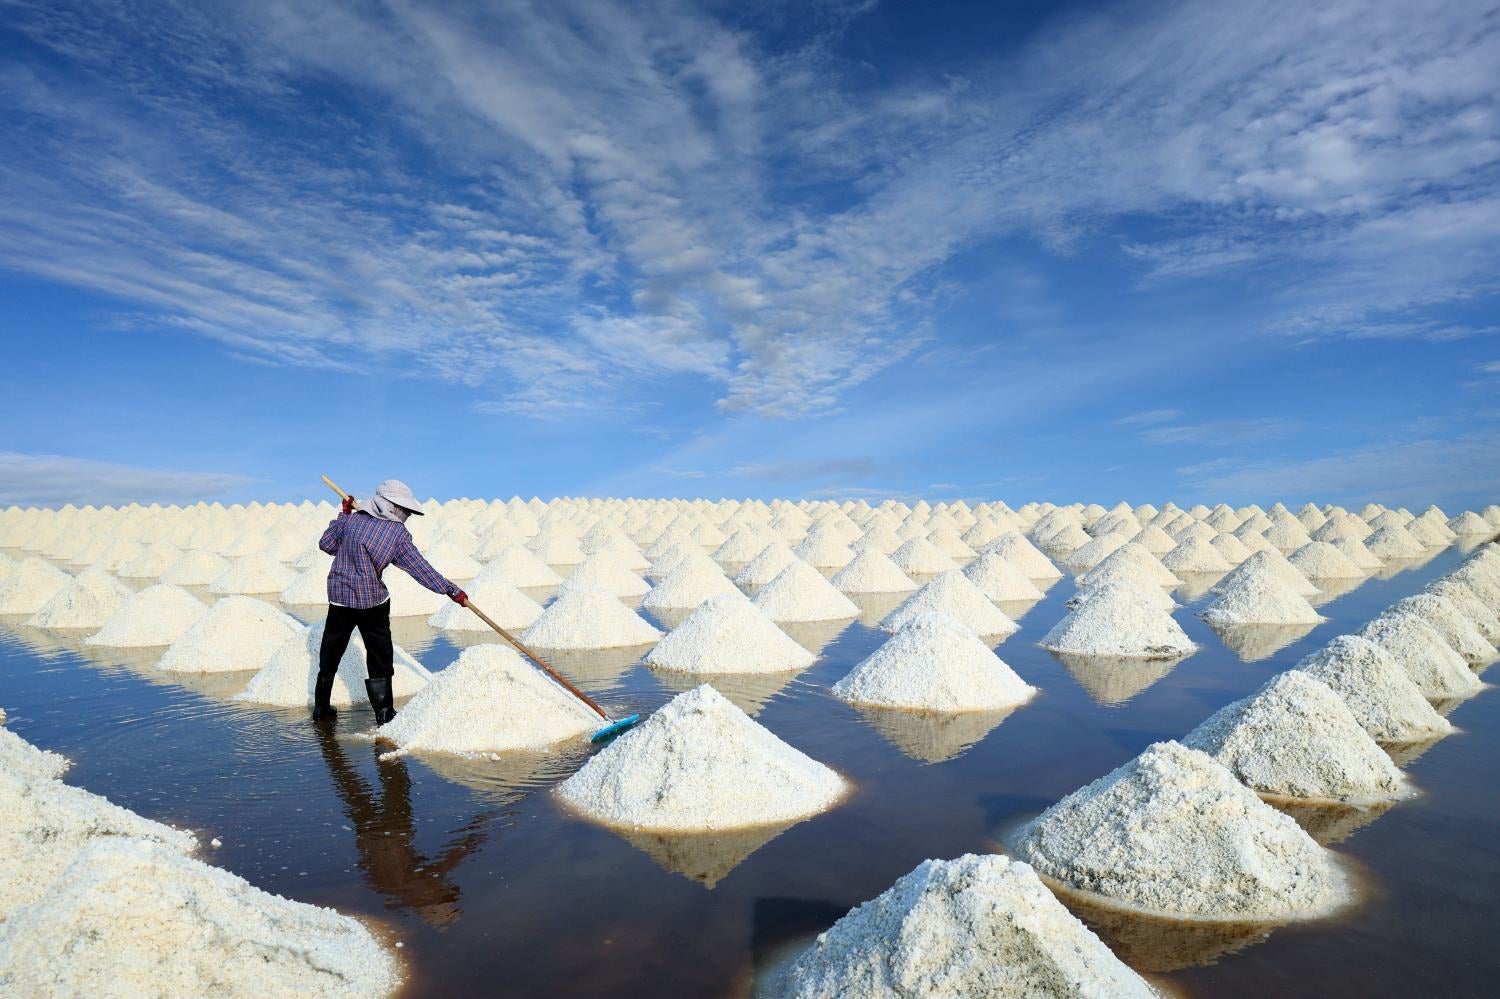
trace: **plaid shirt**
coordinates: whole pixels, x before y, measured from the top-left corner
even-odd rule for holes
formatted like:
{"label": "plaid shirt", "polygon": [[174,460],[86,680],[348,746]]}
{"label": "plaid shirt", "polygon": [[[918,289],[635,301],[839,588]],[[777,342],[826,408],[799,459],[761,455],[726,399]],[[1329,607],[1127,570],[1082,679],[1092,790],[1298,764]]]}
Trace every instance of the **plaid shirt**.
{"label": "plaid shirt", "polygon": [[459,588],[436,571],[418,551],[408,530],[403,524],[379,519],[363,513],[341,514],[326,529],[319,543],[321,550],[335,557],[328,579],[329,602],[359,609],[375,608],[389,599],[389,593],[381,578],[386,567],[393,563],[429,590],[451,596],[459,592]]}

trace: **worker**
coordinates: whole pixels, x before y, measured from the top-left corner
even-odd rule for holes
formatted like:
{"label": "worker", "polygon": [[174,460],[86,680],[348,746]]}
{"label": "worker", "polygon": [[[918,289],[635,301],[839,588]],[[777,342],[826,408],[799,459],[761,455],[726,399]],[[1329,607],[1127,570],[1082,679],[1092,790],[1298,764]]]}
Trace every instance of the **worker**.
{"label": "worker", "polygon": [[467,606],[467,594],[433,568],[419,552],[405,523],[409,516],[424,514],[417,499],[405,483],[390,478],[356,511],[354,498],[345,496],[341,511],[323,533],[318,547],[334,558],[328,579],[329,608],[320,651],[319,670],[314,691],[313,720],[329,719],[337,715],[330,702],[333,683],[354,628],[358,627],[366,649],[368,678],[364,683],[378,726],[396,717],[393,702],[394,653],[390,627],[390,595],[381,578],[386,567],[394,563],[427,589],[444,594],[462,606]]}

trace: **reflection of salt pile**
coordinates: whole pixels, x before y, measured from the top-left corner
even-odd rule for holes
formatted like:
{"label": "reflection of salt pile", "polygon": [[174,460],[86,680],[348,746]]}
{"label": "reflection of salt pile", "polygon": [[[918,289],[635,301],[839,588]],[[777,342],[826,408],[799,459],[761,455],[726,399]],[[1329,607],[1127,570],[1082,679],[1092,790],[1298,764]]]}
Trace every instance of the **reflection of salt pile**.
{"label": "reflection of salt pile", "polygon": [[755,605],[772,620],[778,622],[829,621],[856,617],[859,612],[857,606],[841,593],[816,569],[799,560],[793,560],[754,599]]}
{"label": "reflection of salt pile", "polygon": [[805,819],[835,805],[846,792],[846,781],[835,772],[794,749],[748,717],[708,684],[674,698],[637,728],[623,734],[556,789],[557,796],[581,813],[606,825],[662,832],[747,828],[788,823]]}
{"label": "reflection of salt pile", "polygon": [[208,588],[211,594],[256,594],[279,593],[295,581],[296,573],[273,559],[263,551],[238,558],[231,568],[212,581]]}
{"label": "reflection of salt pile", "polygon": [[[528,627],[543,613],[542,606],[514,586],[492,577],[490,581],[481,582],[477,577],[466,592],[471,603],[503,628],[516,629]],[[492,633],[488,625],[469,608],[450,601],[429,617],[428,625],[447,631]]]}
{"label": "reflection of salt pile", "polygon": [[1209,756],[1172,742],[1154,744],[1134,760],[1056,803],[1021,832],[1016,851],[1042,875],[1074,890],[1105,898],[1123,907],[1182,918],[1274,921],[1321,916],[1339,907],[1346,899],[1346,882],[1332,855],[1315,843],[1295,822],[1266,804]]}
{"label": "reflection of salt pile", "polygon": [[849,996],[1083,996],[1151,998],[1158,994],[1120,960],[1051,894],[1028,865],[1001,856],[969,854],[952,861],[927,860],[874,899],[855,908],[824,933],[777,978],[767,993],[780,999],[842,999]]}
{"label": "reflection of salt pile", "polygon": [[789,637],[745,597],[737,593],[709,597],[681,624],[668,633],[644,658],[649,667],[683,672],[716,674],[745,673],[776,673],[803,669],[812,664],[814,657]]}
{"label": "reflection of salt pile", "polygon": [[1472,666],[1486,665],[1497,659],[1496,649],[1457,606],[1445,598],[1429,593],[1424,593],[1403,598],[1388,608],[1385,614],[1409,613],[1421,619],[1434,628],[1449,646]]}
{"label": "reflection of salt pile", "polygon": [[496,645],[480,645],[465,650],[456,661],[431,677],[393,721],[379,728],[380,737],[394,742],[404,750],[455,753],[459,754],[547,749],[558,743],[583,736],[600,727],[600,718],[576,698],[509,649]]}
{"label": "reflection of salt pile", "polygon": [[1015,706],[1031,698],[1036,692],[963,624],[946,615],[928,612],[914,617],[831,688],[833,694],[848,703],[925,711],[963,712],[995,710]]}
{"label": "reflection of salt pile", "polygon": [[1091,698],[1097,703],[1112,705],[1124,703],[1168,674],[1178,663],[1178,658],[1158,659],[1145,659],[1053,652],[1055,656]]}
{"label": "reflection of salt pile", "polygon": [[1218,589],[1218,598],[1201,613],[1204,619],[1215,625],[1284,625],[1317,623],[1324,620],[1306,599],[1267,569],[1241,566]]}
{"label": "reflection of salt pile", "polygon": [[1195,646],[1170,614],[1156,605],[1137,584],[1121,581],[1112,581],[1090,589],[1088,599],[1049,631],[1040,642],[1044,648],[1061,653],[1147,659],[1177,659],[1192,653]]}
{"label": "reflection of salt pile", "polygon": [[897,593],[915,590],[918,586],[891,559],[876,547],[862,548],[842,569],[829,579],[834,587],[845,594],[864,593]]}
{"label": "reflection of salt pile", "polygon": [[1027,576],[1004,556],[996,552],[985,552],[965,567],[963,573],[987,599],[998,603],[1012,601],[1033,601],[1042,599],[1044,595]]}
{"label": "reflection of salt pile", "polygon": [[1340,695],[1354,716],[1370,736],[1380,742],[1394,744],[1424,742],[1451,734],[1452,725],[1432,708],[1419,689],[1389,654],[1366,639],[1346,634],[1337,637],[1322,649],[1298,662],[1294,668],[1306,671]]}
{"label": "reflection of salt pile", "polygon": [[880,628],[894,632],[925,614],[941,614],[965,626],[978,636],[991,637],[1009,636],[1019,630],[1019,626],[1001,611],[959,570],[950,570],[927,583],[882,620]]}
{"label": "reflection of salt pile", "polygon": [[520,638],[527,644],[549,649],[591,649],[616,648],[652,644],[662,637],[661,633],[610,593],[592,588],[579,587],[562,591]]}
{"label": "reflection of salt pile", "polygon": [[1257,793],[1361,805],[1396,799],[1407,793],[1402,776],[1336,693],[1304,670],[1291,670],[1278,675],[1250,697],[1231,703],[1208,718],[1182,740],[1184,746],[1206,752]]}
{"label": "reflection of salt pile", "polygon": [[[243,692],[235,696],[235,700],[283,706],[306,706],[312,703],[321,647],[325,626],[320,622],[285,642],[250,680]],[[366,702],[367,656],[362,637],[355,631],[339,664],[331,695],[331,703],[338,708]],[[397,699],[413,695],[429,681],[431,674],[399,646],[395,644],[392,685],[393,694]]]}
{"label": "reflection of salt pile", "polygon": [[90,567],[74,578],[25,622],[30,627],[58,629],[99,628],[115,613],[132,594],[132,590],[105,570]]}
{"label": "reflection of salt pile", "polygon": [[156,584],[128,598],[96,633],[85,640],[85,645],[129,648],[163,646],[169,645],[195,624],[209,610],[204,604],[181,587],[168,584]]}
{"label": "reflection of salt pile", "polygon": [[72,583],[73,578],[41,558],[29,557],[14,566],[0,585],[0,613],[9,615],[34,614]]}
{"label": "reflection of salt pile", "polygon": [[302,635],[304,627],[279,609],[265,602],[246,596],[229,596],[222,599],[170,645],[159,664],[161,669],[171,672],[201,673],[258,670],[284,645]]}
{"label": "reflection of salt pile", "polygon": [[1440,633],[1424,620],[1410,613],[1387,613],[1370,622],[1356,633],[1359,637],[1367,639],[1391,655],[1429,700],[1469,697],[1483,686],[1465,662],[1443,639]]}
{"label": "reflection of salt pile", "polygon": [[[90,845],[51,885],[44,899],[11,917],[0,940],[0,965],[8,969],[8,986],[14,995],[132,995],[254,997],[270,995],[373,996],[394,993],[400,978],[398,965],[361,923],[331,910],[292,901],[260,891],[240,878],[152,842],[117,840]],[[247,973],[246,960],[253,960],[253,973]]]}

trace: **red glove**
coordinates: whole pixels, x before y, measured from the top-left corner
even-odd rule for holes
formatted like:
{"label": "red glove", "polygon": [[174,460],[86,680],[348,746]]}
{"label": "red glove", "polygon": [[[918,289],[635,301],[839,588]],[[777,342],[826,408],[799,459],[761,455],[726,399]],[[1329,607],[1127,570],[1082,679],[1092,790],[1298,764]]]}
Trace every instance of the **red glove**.
{"label": "red glove", "polygon": [[450,595],[450,599],[461,606],[467,606],[468,600],[467,594],[463,590],[459,590],[455,593]]}
{"label": "red glove", "polygon": [[351,514],[354,502],[353,496],[344,496],[342,503],[341,512],[344,514]]}

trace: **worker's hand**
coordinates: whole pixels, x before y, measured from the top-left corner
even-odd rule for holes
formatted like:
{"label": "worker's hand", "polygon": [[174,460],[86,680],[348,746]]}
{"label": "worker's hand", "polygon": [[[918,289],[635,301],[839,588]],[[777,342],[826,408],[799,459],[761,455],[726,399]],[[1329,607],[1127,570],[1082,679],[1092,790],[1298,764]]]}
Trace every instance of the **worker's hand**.
{"label": "worker's hand", "polygon": [[461,606],[467,606],[468,602],[467,594],[462,590],[458,590],[458,591],[450,595],[450,599]]}
{"label": "worker's hand", "polygon": [[351,514],[354,502],[354,497],[346,495],[342,501],[341,512],[344,514]]}

